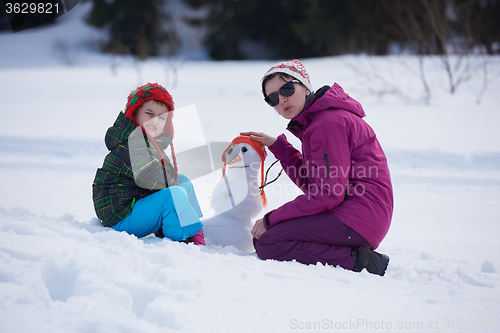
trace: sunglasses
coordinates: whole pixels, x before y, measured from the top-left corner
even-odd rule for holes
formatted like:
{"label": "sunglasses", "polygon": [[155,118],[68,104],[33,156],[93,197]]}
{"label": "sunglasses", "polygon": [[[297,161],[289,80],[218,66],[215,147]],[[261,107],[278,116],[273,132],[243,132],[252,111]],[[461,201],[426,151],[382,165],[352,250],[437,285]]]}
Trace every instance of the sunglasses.
{"label": "sunglasses", "polygon": [[265,97],[264,100],[272,107],[278,105],[279,101],[279,95],[281,95],[285,97],[288,97],[293,95],[295,91],[294,84],[292,83],[300,83],[300,81],[296,80],[292,80],[287,82],[283,85],[280,88],[277,92],[274,92]]}

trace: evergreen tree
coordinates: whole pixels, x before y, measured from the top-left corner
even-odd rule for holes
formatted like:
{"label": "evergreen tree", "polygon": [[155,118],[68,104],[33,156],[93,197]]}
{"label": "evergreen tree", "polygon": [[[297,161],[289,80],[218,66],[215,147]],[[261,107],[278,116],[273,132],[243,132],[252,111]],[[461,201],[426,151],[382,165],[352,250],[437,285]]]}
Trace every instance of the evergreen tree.
{"label": "evergreen tree", "polygon": [[164,0],[121,0],[117,1],[101,0],[91,0],[94,5],[87,19],[88,23],[99,28],[106,28],[109,32],[108,38],[102,46],[103,51],[118,54],[132,54],[140,59],[144,59],[150,56],[158,55],[163,44],[174,42],[179,38],[171,31],[167,31],[164,27],[164,23],[169,17],[163,10]]}
{"label": "evergreen tree", "polygon": [[211,32],[204,43],[211,57],[218,60],[225,59],[240,59],[254,58],[270,59],[296,57],[309,57],[314,55],[310,48],[298,37],[293,28],[293,24],[302,19],[307,0],[245,0],[241,1],[227,0],[184,0],[193,7],[210,6],[211,12],[208,25]]}
{"label": "evergreen tree", "polygon": [[309,0],[304,10],[305,14],[303,20],[294,23],[294,30],[303,42],[312,46],[315,56],[326,56],[342,54],[353,52],[365,52],[371,54],[386,54],[391,37],[383,27],[387,19],[387,14],[380,5],[379,0],[352,0],[348,1],[332,0]]}
{"label": "evergreen tree", "polygon": [[432,54],[444,54],[446,45],[450,41],[464,40],[462,47],[471,48],[475,45],[484,45],[489,53],[494,53],[494,45],[500,41],[500,1],[495,0],[305,0],[184,0],[194,7],[206,5],[212,9],[208,25],[211,32],[206,41],[207,50],[214,59],[245,59],[250,57],[267,59],[340,55],[347,53],[365,53],[379,55],[388,54],[391,42],[404,46],[410,46],[409,50],[421,55]]}
{"label": "evergreen tree", "polygon": [[[500,1],[496,0],[487,0],[479,1],[477,0],[473,2],[470,15],[471,34],[473,39],[480,45],[484,45],[488,54],[500,53],[500,49],[499,47],[495,50],[493,46],[496,43],[500,43]],[[457,0],[460,4],[464,2],[469,4],[471,0]]]}

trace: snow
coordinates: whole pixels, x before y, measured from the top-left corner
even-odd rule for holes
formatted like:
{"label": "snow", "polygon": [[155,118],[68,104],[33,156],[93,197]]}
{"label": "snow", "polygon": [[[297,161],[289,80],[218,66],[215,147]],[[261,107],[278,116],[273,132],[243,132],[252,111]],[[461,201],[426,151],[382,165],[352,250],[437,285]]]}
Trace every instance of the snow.
{"label": "snow", "polygon": [[[64,17],[60,25],[16,33],[0,32],[0,99],[2,103],[0,130],[0,332],[222,332],[357,331],[456,331],[462,328],[472,331],[498,331],[500,324],[500,257],[500,205],[499,75],[492,75],[479,104],[475,102],[483,84],[479,68],[452,96],[447,91],[447,79],[437,59],[428,59],[426,65],[432,96],[429,106],[419,102],[422,90],[418,75],[406,69],[416,68],[417,60],[409,56],[375,58],[356,56],[303,60],[315,87],[338,82],[349,94],[360,101],[387,154],[395,191],[395,210],[391,229],[378,250],[391,256],[389,267],[383,278],[363,272],[356,273],[321,265],[304,266],[295,262],[260,261],[254,253],[248,255],[232,247],[210,246],[202,247],[152,238],[141,239],[98,226],[91,202],[91,182],[106,153],[103,140],[105,132],[125,104],[128,92],[146,81],[164,83],[172,94],[178,108],[195,106],[206,141],[230,141],[242,131],[255,130],[278,136],[287,124],[262,101],[259,78],[275,62],[267,61],[218,62],[185,60],[179,69],[178,86],[171,86],[172,76],[167,62],[156,58],[139,66],[127,58],[114,58],[94,52],[88,43],[100,37],[98,32],[82,24],[81,17],[89,4],[81,4]],[[270,210],[294,198],[298,192],[284,175],[266,190]],[[209,215],[208,198],[221,175],[220,170],[193,180],[203,211]],[[53,51],[56,42],[68,45],[72,66]],[[490,74],[500,72],[498,56],[488,59]],[[398,88],[412,99],[401,99],[399,94],[382,91],[386,88]],[[352,69],[356,66],[367,73],[365,78]],[[290,133],[286,135],[295,146],[300,146]],[[176,131],[189,125],[178,122]],[[368,67],[380,76],[368,75]],[[274,160],[271,154],[266,161],[266,166]],[[280,171],[272,170],[270,179]]]}

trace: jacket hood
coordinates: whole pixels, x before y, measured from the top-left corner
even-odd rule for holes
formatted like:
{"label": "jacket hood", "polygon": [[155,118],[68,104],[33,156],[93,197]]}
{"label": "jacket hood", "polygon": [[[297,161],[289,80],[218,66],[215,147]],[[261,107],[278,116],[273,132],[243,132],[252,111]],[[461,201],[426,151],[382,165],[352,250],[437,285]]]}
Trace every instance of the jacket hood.
{"label": "jacket hood", "polygon": [[362,118],[366,116],[366,115],[360,103],[348,95],[341,86],[336,83],[332,87],[324,86],[317,91],[313,100],[306,105],[304,112],[306,113],[323,111],[329,109],[342,109],[350,112]]}
{"label": "jacket hood", "polygon": [[300,139],[302,136],[306,128],[318,112],[327,111],[332,111],[332,109],[340,109],[345,110],[354,114],[361,118],[365,117],[365,113],[360,103],[352,98],[346,93],[344,91],[342,87],[336,83],[332,87],[324,86],[316,91],[315,95],[311,94],[306,98],[306,105],[302,113],[293,118],[288,124],[287,129]]}
{"label": "jacket hood", "polygon": [[[126,144],[130,136],[138,127],[121,111],[112,127],[108,128],[105,138],[105,142],[107,149],[111,151],[113,149],[119,145]],[[162,134],[154,139],[155,141],[162,150],[166,149],[171,142],[173,137]]]}

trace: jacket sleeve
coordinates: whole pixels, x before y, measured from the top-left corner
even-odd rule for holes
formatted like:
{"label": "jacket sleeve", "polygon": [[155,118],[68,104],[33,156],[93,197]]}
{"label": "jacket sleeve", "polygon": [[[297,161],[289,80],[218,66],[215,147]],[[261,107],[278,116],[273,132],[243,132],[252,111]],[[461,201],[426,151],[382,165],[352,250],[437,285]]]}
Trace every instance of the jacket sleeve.
{"label": "jacket sleeve", "polygon": [[300,152],[288,142],[285,135],[281,134],[277,139],[273,145],[269,146],[269,149],[275,156],[280,162],[281,165],[288,176],[299,188],[303,189],[306,184],[307,178],[297,172],[304,172],[304,169],[301,167],[303,159],[302,153]]}
{"label": "jacket sleeve", "polygon": [[[299,163],[298,154],[294,157],[286,157],[295,161],[294,167],[302,168],[302,173],[297,170],[296,174],[304,179],[294,179],[295,184],[301,184],[304,193],[293,200],[270,212],[264,218],[264,224],[268,229],[281,222],[295,218],[312,215],[331,210],[340,204],[344,199],[348,183],[351,164],[350,151],[347,129],[344,118],[340,117],[332,120],[323,121],[316,126],[311,126],[302,138],[304,155]],[[286,173],[292,173],[291,169]]]}

